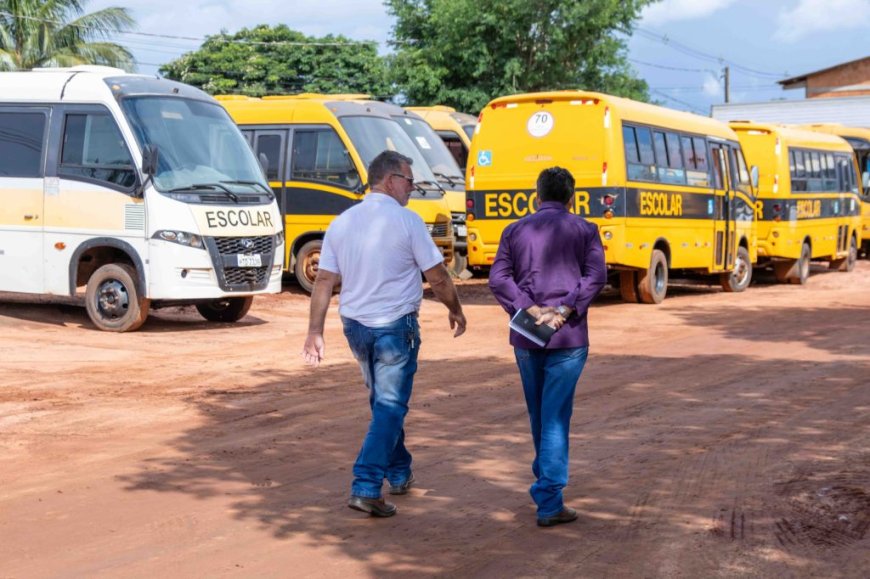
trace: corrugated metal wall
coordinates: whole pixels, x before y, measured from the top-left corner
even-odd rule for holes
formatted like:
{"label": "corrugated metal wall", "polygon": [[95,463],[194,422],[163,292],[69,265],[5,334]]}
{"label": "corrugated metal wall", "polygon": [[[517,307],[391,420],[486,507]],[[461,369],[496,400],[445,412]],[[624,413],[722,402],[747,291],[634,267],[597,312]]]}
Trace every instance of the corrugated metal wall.
{"label": "corrugated metal wall", "polygon": [[788,101],[776,101],[760,103],[731,104],[713,105],[710,112],[713,118],[725,121],[736,120],[800,124],[823,123],[838,123],[848,126],[870,128],[870,95],[859,97],[823,98]]}

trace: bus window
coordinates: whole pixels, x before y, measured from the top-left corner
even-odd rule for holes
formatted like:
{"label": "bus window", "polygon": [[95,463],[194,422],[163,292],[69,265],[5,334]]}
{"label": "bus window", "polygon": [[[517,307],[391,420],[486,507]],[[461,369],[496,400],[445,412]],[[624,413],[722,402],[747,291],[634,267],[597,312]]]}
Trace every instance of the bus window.
{"label": "bus window", "polygon": [[686,184],[686,176],[683,162],[683,158],[680,149],[680,142],[679,137],[676,133],[668,132],[665,135],[667,155],[667,169],[663,180],[669,183],[682,184]]}
{"label": "bus window", "polygon": [[653,152],[651,132],[648,128],[624,126],[624,131],[627,129],[633,131],[638,158],[638,162],[634,163],[627,161],[627,176],[629,180],[651,181],[655,181],[655,158]]}
{"label": "bus window", "polygon": [[437,133],[441,138],[456,161],[464,173],[467,167],[468,151],[460,136],[456,133],[451,131],[437,131]]}
{"label": "bus window", "polygon": [[281,168],[281,154],[282,136],[269,134],[267,135],[259,135],[257,138],[257,145],[256,149],[257,155],[263,154],[267,159],[266,176],[268,181],[281,181],[282,179],[280,168]]}
{"label": "bus window", "polygon": [[14,177],[29,178],[42,176],[43,138],[46,121],[46,115],[41,113],[0,112],[0,177]]}
{"label": "bus window", "polygon": [[136,178],[132,160],[120,132],[113,119],[108,114],[68,114],[66,118],[61,159],[58,171],[60,176],[101,181],[126,189],[130,188],[135,184]]}
{"label": "bus window", "polygon": [[824,168],[824,191],[836,191],[838,186],[836,175],[836,167],[834,161],[834,155],[831,153],[826,153],[823,157],[825,167]]}
{"label": "bus window", "polygon": [[298,130],[294,132],[293,141],[293,154],[291,172],[291,179],[326,183],[331,185],[354,189],[359,186],[360,182],[357,172],[353,166],[346,150],[337,133],[331,129],[315,129],[313,130]]}
{"label": "bus window", "polygon": [[[818,151],[805,152],[804,158],[807,169],[808,178],[807,181],[807,190],[814,192],[823,191],[822,182],[820,157]],[[809,162],[805,161],[809,157]]]}
{"label": "bus window", "polygon": [[719,145],[711,145],[710,152],[713,181],[713,188],[719,190],[724,189],[724,178],[723,169],[720,156],[721,146]]}
{"label": "bus window", "polygon": [[685,136],[681,136],[683,160],[686,171],[687,184],[691,186],[706,187],[709,183],[707,172],[706,155],[704,149],[703,139]]}
{"label": "bus window", "polygon": [[807,173],[805,168],[803,152],[799,150],[794,150],[790,152],[794,159],[794,170],[791,176],[792,178],[792,184],[791,188],[792,192],[800,192],[807,191]]}
{"label": "bus window", "polygon": [[751,195],[751,189],[750,176],[748,171],[741,151],[732,147],[728,147],[730,159],[732,180],[735,181],[731,186],[734,188]]}

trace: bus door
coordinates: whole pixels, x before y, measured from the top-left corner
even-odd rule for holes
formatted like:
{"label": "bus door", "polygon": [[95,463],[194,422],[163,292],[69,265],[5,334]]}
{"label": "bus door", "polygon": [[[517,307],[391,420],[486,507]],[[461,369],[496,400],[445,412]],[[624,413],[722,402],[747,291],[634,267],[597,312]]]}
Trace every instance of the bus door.
{"label": "bus door", "polygon": [[73,249],[83,249],[95,237],[114,239],[128,250],[145,252],[145,201],[136,195],[138,180],[132,156],[116,121],[108,109],[100,105],[56,105],[52,113],[50,142],[51,146],[46,169],[46,182],[44,204],[45,230],[44,240],[45,292],[62,296],[71,292],[70,263]]}
{"label": "bus door", "polygon": [[287,131],[282,129],[259,129],[252,131],[244,131],[250,135],[252,140],[251,145],[266,174],[266,178],[276,197],[282,218],[285,214],[285,201],[284,196],[286,176],[287,141]]}
{"label": "bus door", "polygon": [[43,164],[49,112],[45,107],[21,107],[2,105],[0,109],[0,291],[26,292],[31,293],[43,291],[43,202],[44,180]]}
{"label": "bus door", "polygon": [[713,222],[713,235],[714,271],[725,271],[734,266],[734,253],[731,249],[734,235],[733,202],[734,191],[731,187],[730,169],[728,159],[729,146],[723,143],[712,142],[710,155],[713,175],[714,196],[712,202],[712,207],[708,209]]}
{"label": "bus door", "polygon": [[726,232],[726,261],[727,269],[732,269],[736,262],[738,233],[737,230],[738,206],[737,193],[740,187],[740,176],[737,156],[739,152],[733,145],[727,144],[723,147],[727,151],[729,180],[728,179],[725,197],[726,209],[724,213]]}

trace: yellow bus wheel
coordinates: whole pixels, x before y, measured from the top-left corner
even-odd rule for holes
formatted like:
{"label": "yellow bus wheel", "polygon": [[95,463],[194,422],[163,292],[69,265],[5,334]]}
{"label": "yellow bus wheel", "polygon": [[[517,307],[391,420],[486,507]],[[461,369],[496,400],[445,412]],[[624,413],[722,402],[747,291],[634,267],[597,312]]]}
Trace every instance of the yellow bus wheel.
{"label": "yellow bus wheel", "polygon": [[796,260],[780,262],[774,264],[774,272],[778,282],[803,285],[808,281],[811,255],[811,250],[808,244],[804,243],[801,250],[800,258]]}
{"label": "yellow bus wheel", "polygon": [[302,246],[296,255],[296,260],[294,270],[296,280],[303,289],[310,294],[313,290],[315,280],[319,267],[319,263],[322,244],[322,240],[318,239],[309,241]]}
{"label": "yellow bus wheel", "polygon": [[623,301],[629,303],[637,303],[639,299],[637,288],[637,271],[619,271],[620,290],[620,294]]}
{"label": "yellow bus wheel", "polygon": [[829,269],[844,272],[850,272],[854,270],[858,255],[857,243],[853,236],[850,240],[850,244],[847,256],[843,258],[832,260],[829,265]]}
{"label": "yellow bus wheel", "polygon": [[662,251],[657,249],[652,252],[649,269],[639,272],[637,287],[641,303],[654,304],[659,304],[664,300],[666,295],[668,282],[668,269],[666,257]]}
{"label": "yellow bus wheel", "polygon": [[730,272],[720,274],[720,283],[723,289],[727,292],[742,292],[749,286],[752,278],[752,266],[747,248],[739,247],[737,253],[734,269]]}

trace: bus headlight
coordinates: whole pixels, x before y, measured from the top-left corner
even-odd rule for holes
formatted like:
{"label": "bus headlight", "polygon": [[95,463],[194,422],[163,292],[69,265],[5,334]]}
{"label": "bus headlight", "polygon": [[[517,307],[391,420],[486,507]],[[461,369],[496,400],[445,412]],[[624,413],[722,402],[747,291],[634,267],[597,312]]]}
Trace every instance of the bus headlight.
{"label": "bus headlight", "polygon": [[274,237],[275,243],[275,247],[278,247],[284,244],[285,237],[284,236],[284,231],[282,230],[277,233],[276,233]]}
{"label": "bus headlight", "polygon": [[166,230],[160,230],[154,234],[153,239],[160,239],[181,245],[199,249],[204,249],[203,239],[198,235],[182,231]]}

